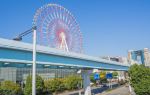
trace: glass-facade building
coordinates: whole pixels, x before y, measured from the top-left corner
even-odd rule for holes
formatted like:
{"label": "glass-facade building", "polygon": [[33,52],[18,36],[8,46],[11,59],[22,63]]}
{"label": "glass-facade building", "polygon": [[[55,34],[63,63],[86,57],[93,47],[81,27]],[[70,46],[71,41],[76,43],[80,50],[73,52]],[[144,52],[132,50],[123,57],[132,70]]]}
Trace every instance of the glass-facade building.
{"label": "glass-facade building", "polygon": [[[32,66],[31,64],[27,64],[26,67],[22,67],[20,66],[25,64],[9,63],[0,63],[1,67],[0,65],[0,81],[9,80],[14,82],[21,83],[26,81],[27,76],[32,74]],[[77,69],[70,68],[66,68],[65,66],[65,68],[62,66],[57,66],[43,65],[41,66],[37,65],[37,71],[36,71],[38,75],[39,75],[45,80],[52,78],[61,78],[65,77],[69,75],[73,75],[77,74]],[[16,67],[13,65],[17,65],[21,67]]]}

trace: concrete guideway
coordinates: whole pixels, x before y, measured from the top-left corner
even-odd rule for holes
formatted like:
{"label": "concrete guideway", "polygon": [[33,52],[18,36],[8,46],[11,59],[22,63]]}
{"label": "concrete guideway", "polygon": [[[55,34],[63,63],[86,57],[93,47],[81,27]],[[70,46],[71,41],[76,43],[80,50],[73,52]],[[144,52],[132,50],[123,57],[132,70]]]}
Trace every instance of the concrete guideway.
{"label": "concrete guideway", "polygon": [[[105,60],[97,57],[87,56],[89,55],[80,54],[69,52],[65,52],[61,50],[50,48],[45,46],[41,46],[37,45],[37,59],[36,63],[39,64],[60,65],[67,66],[71,66],[76,67],[82,69],[99,69],[114,70],[127,71],[130,65],[121,63],[118,62]],[[0,38],[0,62],[18,63],[23,63],[27,64],[31,63],[32,65],[32,44],[21,42],[10,40]]]}
{"label": "concrete guideway", "polygon": [[[44,65],[62,66],[65,67],[73,67],[81,70],[81,72],[83,79],[83,85],[85,93],[85,95],[91,95],[90,78],[90,76],[91,70],[95,69],[108,70],[112,70],[127,71],[130,65],[117,62],[113,61],[106,60],[96,57],[89,56],[87,55],[74,53],[70,52],[66,52],[61,50],[51,48],[44,46],[37,45],[36,54],[36,63],[37,65],[40,64],[40,68],[44,68]],[[4,63],[9,63],[8,66],[17,67],[21,67],[23,68],[27,66],[27,64],[32,64],[32,44],[21,42],[10,40],[0,38],[0,62],[3,64],[0,64],[0,68],[4,66]],[[19,62],[22,65],[18,65]]]}

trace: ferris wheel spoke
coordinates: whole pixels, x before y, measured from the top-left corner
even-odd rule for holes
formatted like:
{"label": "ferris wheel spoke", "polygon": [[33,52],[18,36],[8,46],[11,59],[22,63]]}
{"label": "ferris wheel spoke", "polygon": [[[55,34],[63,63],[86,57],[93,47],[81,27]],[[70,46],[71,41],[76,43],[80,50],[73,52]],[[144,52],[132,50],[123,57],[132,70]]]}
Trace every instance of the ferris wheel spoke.
{"label": "ferris wheel spoke", "polygon": [[57,14],[57,18],[60,18],[59,14],[60,12],[59,11],[59,7],[56,7]]}
{"label": "ferris wheel spoke", "polygon": [[55,20],[57,18],[56,9],[53,5],[53,9],[54,13],[53,12],[54,15]]}
{"label": "ferris wheel spoke", "polygon": [[58,12],[60,20],[62,20],[61,11],[61,7],[59,7],[59,12]]}
{"label": "ferris wheel spoke", "polygon": [[54,12],[52,8],[50,8],[47,10],[49,13],[49,17],[52,19],[54,19],[54,16],[53,12]]}

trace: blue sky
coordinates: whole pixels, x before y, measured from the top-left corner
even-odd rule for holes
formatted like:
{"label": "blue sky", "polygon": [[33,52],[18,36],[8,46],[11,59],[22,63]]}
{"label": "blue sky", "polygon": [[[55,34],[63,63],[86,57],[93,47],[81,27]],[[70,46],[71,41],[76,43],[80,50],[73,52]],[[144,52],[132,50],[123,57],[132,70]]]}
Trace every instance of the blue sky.
{"label": "blue sky", "polygon": [[[82,34],[83,34],[83,44],[85,53],[89,55],[98,56],[127,56],[127,51],[130,49],[141,49],[145,47],[146,47],[150,48],[150,0],[1,0],[0,3],[0,37],[4,38],[11,39],[21,32],[22,32],[31,28],[32,24],[32,20],[36,10],[45,4],[50,3],[56,3],[61,5],[68,9],[76,18],[80,26]],[[31,36],[24,38],[24,41],[29,42],[31,42]]]}

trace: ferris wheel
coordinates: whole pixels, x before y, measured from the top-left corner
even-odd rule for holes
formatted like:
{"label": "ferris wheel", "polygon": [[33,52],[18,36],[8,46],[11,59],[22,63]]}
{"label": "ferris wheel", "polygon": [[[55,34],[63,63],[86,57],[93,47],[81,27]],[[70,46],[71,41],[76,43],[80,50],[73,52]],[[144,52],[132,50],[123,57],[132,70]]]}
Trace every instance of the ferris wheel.
{"label": "ferris wheel", "polygon": [[81,34],[79,25],[73,15],[65,8],[59,5],[55,4],[48,4],[38,9],[34,17],[33,21],[33,25],[36,26],[37,30],[38,41],[37,39],[38,44],[45,45],[54,48],[61,49],[61,50],[74,52],[81,53],[82,51],[82,34]]}

